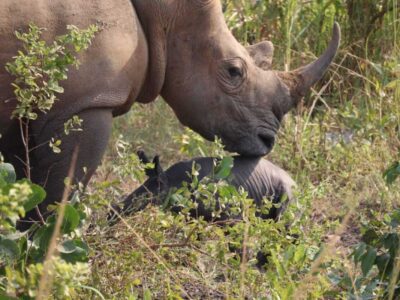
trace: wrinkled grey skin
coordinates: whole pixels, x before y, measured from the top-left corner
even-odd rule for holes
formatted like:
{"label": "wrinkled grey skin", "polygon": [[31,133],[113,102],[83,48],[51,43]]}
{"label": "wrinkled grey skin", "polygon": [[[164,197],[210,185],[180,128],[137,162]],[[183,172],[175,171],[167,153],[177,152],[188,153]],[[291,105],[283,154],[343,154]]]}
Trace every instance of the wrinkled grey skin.
{"label": "wrinkled grey skin", "polygon": [[[295,184],[291,177],[283,170],[265,159],[235,156],[234,163],[228,182],[237,188],[242,187],[247,191],[250,198],[254,200],[257,206],[261,206],[264,198],[271,199],[273,203],[277,204],[284,200],[279,207],[272,207],[268,213],[261,215],[262,218],[278,220],[281,214],[293,199],[292,188]],[[179,162],[171,166],[164,172],[161,167],[157,156],[154,160],[155,169],[146,171],[149,177],[146,182],[129,195],[124,201],[122,212],[128,214],[142,209],[151,203],[160,205],[164,204],[168,194],[173,189],[178,189],[182,187],[184,182],[191,183],[193,179],[191,175],[194,163],[199,170],[198,181],[212,174],[215,166],[216,158],[209,157],[197,158]],[[206,208],[202,203],[198,203],[197,209],[191,213],[195,216],[202,216],[205,220],[210,221],[213,219],[211,210]],[[141,152],[140,156],[144,162],[148,162],[147,158]],[[221,218],[225,218],[224,213]]]}
{"label": "wrinkled grey skin", "polygon": [[[313,63],[290,72],[278,72],[270,69],[273,50],[272,43],[265,42],[245,48],[237,42],[227,27],[222,12],[220,0],[62,0],[0,0],[0,135],[0,149],[6,160],[15,165],[19,179],[24,176],[24,148],[22,144],[18,122],[10,116],[16,104],[11,85],[13,78],[5,71],[4,64],[15,56],[21,45],[14,36],[14,30],[26,30],[29,21],[47,29],[44,38],[49,41],[64,33],[67,24],[74,24],[81,28],[98,23],[102,29],[87,52],[80,56],[82,64],[79,70],[70,70],[69,79],[62,83],[66,90],[49,114],[42,114],[29,127],[31,152],[32,180],[46,188],[47,198],[41,206],[42,211],[50,203],[60,200],[74,149],[79,145],[79,152],[73,181],[88,182],[100,161],[106,147],[113,117],[127,112],[134,101],[149,103],[160,94],[172,108],[181,122],[211,140],[216,136],[220,137],[227,150],[250,156],[266,155],[273,147],[275,135],[284,114],[293,108],[314,83],[321,78],[333,59],[339,45],[340,35],[339,27],[335,23],[332,39],[325,53]],[[67,136],[63,135],[63,123],[74,115],[79,116],[83,121],[83,132],[76,132]],[[46,145],[52,137],[62,139],[61,154],[54,154]],[[38,219],[32,212],[27,218]]]}

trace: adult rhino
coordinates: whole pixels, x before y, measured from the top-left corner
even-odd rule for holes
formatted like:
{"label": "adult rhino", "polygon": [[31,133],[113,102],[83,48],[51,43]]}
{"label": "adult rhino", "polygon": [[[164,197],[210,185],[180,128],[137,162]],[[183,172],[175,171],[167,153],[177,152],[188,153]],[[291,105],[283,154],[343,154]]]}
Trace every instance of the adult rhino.
{"label": "adult rhino", "polygon": [[[46,187],[48,197],[41,205],[42,210],[50,203],[60,200],[74,148],[79,144],[79,152],[74,179],[87,183],[100,161],[108,140],[113,117],[127,112],[134,101],[145,103],[152,102],[159,94],[172,107],[180,121],[209,140],[219,135],[227,150],[249,156],[266,155],[274,145],[274,138],[283,115],[296,105],[300,99],[316,81],[320,79],[332,61],[339,45],[340,33],[338,25],[334,25],[332,39],[325,53],[311,64],[290,72],[270,71],[269,66],[273,50],[271,43],[265,42],[245,48],[237,42],[225,24],[220,2],[216,0],[47,0],[0,0],[0,135],[0,150],[8,161],[15,165],[19,177],[24,176],[23,149],[18,123],[9,117],[16,104],[10,83],[14,80],[4,69],[5,63],[11,60],[21,46],[14,36],[14,30],[26,29],[29,21],[47,29],[45,37],[48,41],[64,33],[67,24],[74,24],[83,29],[94,23],[101,24],[102,29],[87,52],[81,56],[82,65],[79,69],[70,71],[68,80],[64,82],[65,92],[52,111],[39,117],[29,128],[31,152],[32,180]],[[63,123],[74,115],[78,115],[83,121],[84,131],[63,136]],[[62,139],[62,154],[54,154],[47,146],[41,146],[57,135]],[[37,218],[32,211],[30,217]]]}

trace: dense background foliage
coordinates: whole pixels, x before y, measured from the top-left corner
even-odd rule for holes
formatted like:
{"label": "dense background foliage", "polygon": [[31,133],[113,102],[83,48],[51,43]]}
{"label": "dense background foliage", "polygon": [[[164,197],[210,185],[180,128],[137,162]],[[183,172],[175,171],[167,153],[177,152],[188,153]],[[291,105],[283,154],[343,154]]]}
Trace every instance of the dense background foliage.
{"label": "dense background foliage", "polygon": [[[288,171],[297,182],[296,200],[280,222],[262,221],[255,217],[255,209],[241,192],[231,195],[242,207],[243,221],[226,228],[189,218],[184,214],[176,215],[156,207],[150,207],[110,228],[105,221],[110,202],[116,202],[143,182],[145,175],[134,151],[142,148],[150,155],[159,154],[164,168],[183,158],[208,155],[226,155],[218,143],[210,143],[179,124],[170,108],[162,100],[146,105],[135,104],[128,114],[115,120],[112,139],[103,163],[87,191],[73,207],[91,217],[68,233],[83,240],[89,251],[89,263],[81,266],[82,274],[75,274],[68,264],[56,261],[57,276],[64,271],[69,277],[64,280],[67,291],[57,292],[63,285],[54,287],[53,298],[64,298],[153,299],[208,298],[251,299],[385,299],[398,297],[400,261],[399,257],[400,189],[396,180],[399,173],[400,71],[400,8],[397,0],[250,0],[224,0],[223,7],[227,23],[238,40],[248,45],[264,39],[271,40],[275,47],[273,69],[293,69],[310,61],[323,52],[330,38],[333,22],[338,21],[342,28],[342,44],[337,58],[327,74],[296,109],[286,117],[274,149],[266,158]],[[33,293],[40,269],[32,269],[28,275],[34,278],[24,287]],[[267,262],[260,268],[254,256],[259,249],[267,255]],[[204,197],[213,197],[206,182],[197,187]],[[14,206],[6,211],[18,214]],[[6,281],[0,281],[0,288],[6,285]],[[14,278],[17,283],[23,279]]]}
{"label": "dense background foliage", "polygon": [[[293,69],[310,61],[323,52],[330,38],[333,22],[339,22],[342,29],[342,43],[337,58],[325,77],[293,112],[286,117],[275,147],[267,158],[290,172],[298,184],[298,203],[288,211],[287,218],[293,223],[291,233],[301,236],[295,241],[279,232],[274,225],[265,226],[260,232],[269,239],[268,247],[272,258],[260,273],[254,269],[254,258],[250,259],[244,276],[242,268],[228,259],[232,254],[223,251],[225,260],[216,262],[208,250],[219,237],[203,235],[200,243],[193,241],[194,247],[159,247],[156,252],[164,258],[169,267],[168,271],[154,264],[155,260],[140,242],[129,237],[132,233],[122,234],[115,233],[118,245],[103,240],[102,247],[107,247],[109,255],[100,255],[101,261],[96,266],[100,282],[106,283],[106,278],[119,287],[119,292],[109,285],[103,291],[112,295],[120,295],[131,289],[141,295],[145,293],[174,297],[174,291],[184,295],[177,286],[191,292],[193,283],[211,299],[215,297],[215,291],[230,298],[252,297],[281,299],[296,298],[344,298],[371,299],[389,297],[386,290],[388,281],[376,265],[388,252],[376,238],[370,249],[360,242],[369,240],[362,236],[373,227],[377,236],[382,237],[392,232],[399,234],[399,228],[389,229],[384,220],[391,220],[390,214],[400,205],[398,182],[387,186],[383,173],[392,165],[392,178],[396,178],[399,155],[400,81],[399,3],[391,0],[378,1],[330,0],[309,1],[283,0],[257,0],[251,1],[233,0],[222,2],[226,20],[237,39],[247,45],[264,39],[271,40],[275,47],[273,69]],[[182,158],[212,154],[216,150],[197,135],[179,125],[171,111],[164,102],[159,100],[149,105],[135,105],[130,114],[116,121],[114,128],[114,137],[117,147],[109,147],[108,158],[98,174],[99,179],[110,178],[115,166],[115,157],[121,157],[121,148],[144,149],[151,154],[160,154],[163,165],[169,165]],[[153,245],[180,238],[173,220],[164,224],[149,222],[161,212],[150,210],[128,222]],[[123,177],[122,191],[113,191],[111,197],[131,190],[136,184],[134,179]],[[132,257],[130,247],[141,250]],[[351,255],[356,247],[362,247],[355,257]],[[102,264],[114,267],[113,271],[103,269]],[[389,248],[398,244],[394,241],[385,245]],[[322,258],[315,260],[315,253],[322,253]]]}

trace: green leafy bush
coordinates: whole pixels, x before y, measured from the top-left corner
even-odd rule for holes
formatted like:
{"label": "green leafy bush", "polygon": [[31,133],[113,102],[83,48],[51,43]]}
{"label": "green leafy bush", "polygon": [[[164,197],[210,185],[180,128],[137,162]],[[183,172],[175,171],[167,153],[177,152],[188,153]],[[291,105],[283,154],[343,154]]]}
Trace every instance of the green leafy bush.
{"label": "green leafy bush", "polygon": [[[53,234],[53,230],[57,216],[53,215],[48,218],[43,226],[32,229],[28,232],[18,232],[15,227],[18,219],[45,199],[46,194],[43,188],[30,182],[25,179],[16,181],[15,171],[11,165],[4,163],[0,163],[0,208],[1,212],[0,235],[0,292],[28,299],[35,297],[43,267],[42,263],[44,259]],[[61,258],[54,259],[54,270],[52,274],[56,279],[56,283],[53,289],[54,297],[60,299],[75,293],[75,287],[82,277],[86,278],[89,271],[87,263],[89,251],[88,246],[80,239],[77,229],[84,218],[84,214],[80,213],[73,205],[69,204],[66,207],[62,225],[63,241],[57,248]]]}
{"label": "green leafy bush", "polygon": [[396,209],[392,213],[386,214],[382,220],[375,216],[371,219],[365,220],[362,229],[362,242],[356,246],[350,257],[354,265],[353,273],[335,274],[331,274],[331,279],[334,284],[342,288],[349,299],[355,299],[359,298],[366,299],[397,299],[400,295],[400,264],[399,260],[400,254],[400,209]]}
{"label": "green leafy bush", "polygon": [[[15,56],[13,61],[6,64],[6,69],[11,75],[15,76],[15,80],[13,84],[14,89],[14,93],[18,102],[17,108],[13,112],[13,116],[20,119],[24,118],[34,120],[37,118],[37,110],[44,112],[48,112],[52,107],[57,98],[57,93],[63,93],[64,89],[60,85],[60,81],[67,79],[67,74],[69,66],[79,67],[79,61],[76,57],[76,53],[88,48],[94,35],[99,29],[94,25],[90,26],[87,30],[80,30],[76,27],[71,25],[67,26],[68,32],[66,35],[58,36],[50,45],[41,39],[41,34],[45,29],[30,23],[28,32],[22,33],[17,31],[15,35],[23,44],[23,51],[19,51],[18,56]],[[72,46],[72,51],[69,46]]]}

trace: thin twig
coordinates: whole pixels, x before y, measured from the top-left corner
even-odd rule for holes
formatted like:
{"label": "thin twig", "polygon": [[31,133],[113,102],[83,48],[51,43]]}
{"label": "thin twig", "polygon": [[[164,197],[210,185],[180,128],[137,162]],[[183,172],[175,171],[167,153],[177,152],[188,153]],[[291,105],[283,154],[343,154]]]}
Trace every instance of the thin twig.
{"label": "thin twig", "polygon": [[14,159],[15,158],[20,162],[26,167],[27,165],[25,161],[23,159],[16,155],[14,155]]}
{"label": "thin twig", "polygon": [[53,267],[53,257],[57,254],[56,250],[57,244],[57,240],[60,234],[62,222],[64,218],[65,208],[71,188],[73,175],[75,171],[78,154],[78,145],[74,150],[72,157],[71,164],[68,173],[66,185],[63,193],[62,200],[59,206],[58,216],[56,222],[52,236],[49,245],[48,249],[43,265],[43,271],[40,280],[36,300],[48,299],[53,281],[53,276],[49,276]]}
{"label": "thin twig", "polygon": [[249,221],[247,217],[247,214],[248,208],[246,204],[245,207],[243,211],[243,220],[245,224],[243,235],[242,256],[240,267],[240,290],[241,298],[245,300],[245,285],[244,283],[245,279],[245,275],[247,267],[247,249],[248,237],[249,225]]}
{"label": "thin twig", "polygon": [[[26,177],[30,182],[31,180],[31,164],[30,159],[29,138],[29,119],[26,119],[25,123],[20,117],[19,120],[19,124],[21,135],[21,137],[25,152],[25,160],[24,164],[25,168],[25,173]],[[38,206],[36,206],[35,209],[36,213],[39,218],[40,223],[43,225],[45,224],[44,218],[43,217]]]}
{"label": "thin twig", "polygon": [[157,244],[149,245],[150,247],[151,248],[155,250],[155,249],[164,248],[181,248],[188,247],[188,243],[186,242],[182,242],[180,243],[171,243]]}
{"label": "thin twig", "polygon": [[43,146],[47,144],[50,144],[48,143],[52,140],[47,140],[49,141],[46,141],[29,149],[29,152],[31,152],[42,146]]}
{"label": "thin twig", "polygon": [[31,181],[30,166],[29,150],[28,141],[28,130],[25,130],[24,125],[27,127],[27,123],[24,124],[22,118],[20,118],[18,119],[19,123],[19,126],[21,135],[21,139],[25,150],[25,174],[27,179]]}

